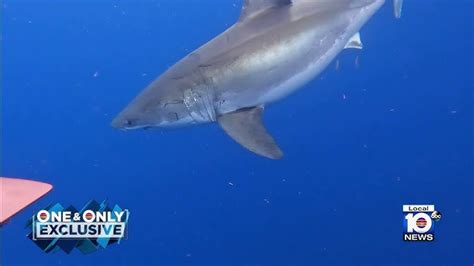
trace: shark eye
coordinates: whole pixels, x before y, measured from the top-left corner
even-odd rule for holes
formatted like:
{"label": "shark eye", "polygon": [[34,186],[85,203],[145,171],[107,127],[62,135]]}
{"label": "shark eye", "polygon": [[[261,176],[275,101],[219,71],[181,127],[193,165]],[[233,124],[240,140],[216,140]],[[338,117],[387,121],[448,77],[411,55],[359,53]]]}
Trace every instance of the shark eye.
{"label": "shark eye", "polygon": [[126,120],[125,122],[125,126],[130,127],[132,127],[136,125],[136,121],[134,120]]}

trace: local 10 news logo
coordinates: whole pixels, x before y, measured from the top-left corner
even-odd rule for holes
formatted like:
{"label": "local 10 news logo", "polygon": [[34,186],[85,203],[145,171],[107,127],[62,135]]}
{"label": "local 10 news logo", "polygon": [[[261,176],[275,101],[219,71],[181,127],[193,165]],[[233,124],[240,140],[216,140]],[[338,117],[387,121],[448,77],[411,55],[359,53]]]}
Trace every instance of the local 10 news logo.
{"label": "local 10 news logo", "polygon": [[435,210],[435,205],[403,205],[403,212],[404,216],[403,223],[404,232],[403,233],[403,241],[434,241],[435,237],[434,230],[434,223],[441,219],[441,213]]}

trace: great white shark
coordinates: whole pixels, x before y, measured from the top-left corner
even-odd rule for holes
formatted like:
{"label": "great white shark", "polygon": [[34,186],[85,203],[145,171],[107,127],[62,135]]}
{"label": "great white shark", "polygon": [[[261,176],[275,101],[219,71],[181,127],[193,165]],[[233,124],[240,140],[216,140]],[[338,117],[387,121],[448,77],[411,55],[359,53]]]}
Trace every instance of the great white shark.
{"label": "great white shark", "polygon": [[[237,23],[218,36],[190,54],[169,69],[152,83],[129,104],[112,122],[113,127],[125,130],[186,125],[217,122],[231,138],[249,150],[259,155],[272,159],[280,159],[284,154],[261,122],[265,106],[285,97],[316,77],[331,63],[342,50],[349,48],[362,49],[359,31],[382,6],[386,0],[244,0],[241,15]],[[395,14],[398,18],[401,13],[402,0],[394,0]]]}

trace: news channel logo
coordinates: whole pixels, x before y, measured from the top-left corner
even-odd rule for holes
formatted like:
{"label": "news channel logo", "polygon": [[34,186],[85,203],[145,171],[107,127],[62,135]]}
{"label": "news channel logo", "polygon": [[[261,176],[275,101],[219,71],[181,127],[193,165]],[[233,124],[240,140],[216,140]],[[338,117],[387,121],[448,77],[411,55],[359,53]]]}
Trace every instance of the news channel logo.
{"label": "news channel logo", "polygon": [[434,223],[440,220],[442,216],[440,212],[436,210],[434,205],[403,205],[403,212],[404,216],[403,223],[404,230],[403,235],[403,240],[406,241],[416,242],[421,241],[429,242],[434,241],[435,237],[434,230]]}
{"label": "news channel logo", "polygon": [[107,247],[111,245],[120,243],[127,235],[128,220],[130,215],[128,209],[123,209],[117,205],[109,206],[107,201],[99,202],[92,200],[79,210],[72,206],[65,208],[59,203],[52,205],[37,212],[28,223],[32,231],[28,236],[35,244],[48,253],[58,250],[62,250],[69,254],[73,249],[78,249],[85,254],[91,253]]}

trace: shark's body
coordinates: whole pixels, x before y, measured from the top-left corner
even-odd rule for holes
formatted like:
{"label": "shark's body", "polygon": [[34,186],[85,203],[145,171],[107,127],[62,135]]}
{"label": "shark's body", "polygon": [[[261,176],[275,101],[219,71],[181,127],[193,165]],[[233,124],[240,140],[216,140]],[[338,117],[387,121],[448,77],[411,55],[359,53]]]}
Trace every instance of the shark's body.
{"label": "shark's body", "polygon": [[344,48],[361,48],[358,32],[383,4],[384,0],[245,0],[241,17],[238,22],[223,33],[186,57],[171,68],[155,81],[130,104],[113,122],[113,126],[125,129],[130,129],[211,122],[217,121],[232,138],[253,152],[274,159],[280,158],[283,154],[260,122],[264,106],[280,99],[298,89],[321,73]]}

